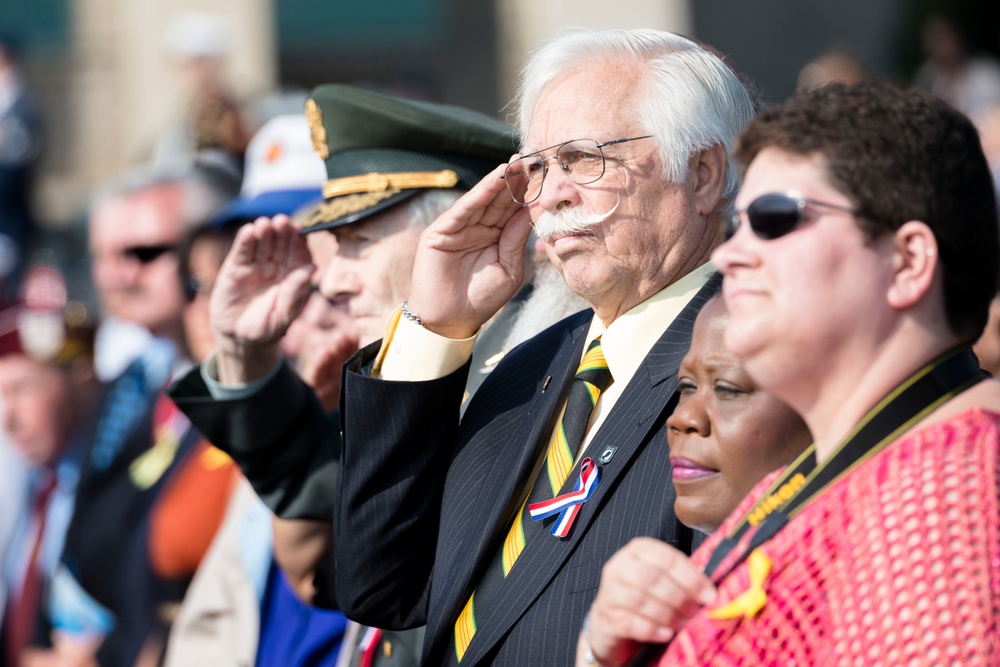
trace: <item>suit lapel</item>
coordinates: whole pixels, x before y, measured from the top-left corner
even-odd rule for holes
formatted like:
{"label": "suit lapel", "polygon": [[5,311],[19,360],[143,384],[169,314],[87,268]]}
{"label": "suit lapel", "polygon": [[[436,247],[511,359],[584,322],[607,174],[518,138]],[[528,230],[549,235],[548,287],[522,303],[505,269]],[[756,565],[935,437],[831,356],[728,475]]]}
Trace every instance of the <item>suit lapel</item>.
{"label": "suit lapel", "polygon": [[[497,552],[526,493],[528,484],[541,462],[558,414],[578,365],[590,320],[589,315],[561,333],[549,366],[537,381],[534,394],[515,430],[488,434],[486,443],[477,443],[469,454],[503,462],[504,470],[486,470],[478,479],[478,492],[475,499],[465,505],[467,511],[480,511],[471,524],[478,527],[487,526],[488,530],[469,530],[465,534],[448,536],[445,544],[439,544],[435,570],[445,573],[446,578],[437,580],[444,588],[431,594],[441,602],[432,606],[451,611],[441,616],[441,626],[429,618],[428,637],[435,637],[437,641],[451,640],[453,623],[477,583]],[[499,367],[493,374],[499,382],[504,377]],[[495,456],[489,450],[497,446],[503,450]],[[517,361],[512,352],[511,361]]]}
{"label": "suit lapel", "polygon": [[[666,417],[663,413],[675,390],[677,371],[681,360],[689,348],[694,319],[704,303],[717,291],[721,276],[716,273],[685,307],[654,345],[588,447],[587,455],[596,458],[608,445],[618,447],[609,465],[602,466],[602,476],[594,496],[583,506],[567,538],[560,539],[548,534],[540,535],[529,544],[504,583],[503,603],[495,606],[484,619],[462,663],[472,665],[504,636],[561,570],[566,560],[586,534],[598,512],[629,468],[632,460],[649,437],[651,431],[658,430]],[[579,475],[579,461],[561,491],[571,490]]]}

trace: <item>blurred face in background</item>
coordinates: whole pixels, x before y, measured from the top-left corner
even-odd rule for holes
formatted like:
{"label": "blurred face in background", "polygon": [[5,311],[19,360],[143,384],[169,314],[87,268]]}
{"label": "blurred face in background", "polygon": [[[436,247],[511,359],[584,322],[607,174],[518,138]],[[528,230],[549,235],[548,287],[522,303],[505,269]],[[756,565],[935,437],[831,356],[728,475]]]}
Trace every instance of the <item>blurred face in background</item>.
{"label": "blurred face in background", "polygon": [[293,322],[281,341],[281,351],[294,367],[303,380],[315,390],[321,402],[328,411],[334,409],[339,403],[341,365],[358,349],[358,336],[352,317],[342,308],[337,306],[319,291],[318,285],[324,270],[336,256],[338,248],[336,237],[330,233],[322,231],[306,235],[306,239],[314,263],[317,267],[313,280],[314,288],[302,312]]}
{"label": "blurred face in background", "polygon": [[973,348],[982,368],[988,371],[995,377],[1000,377],[1000,297],[995,297],[991,303],[988,321],[983,333]]}
{"label": "blurred face in background", "polygon": [[123,230],[128,220],[128,205],[124,199],[115,197],[101,202],[91,214],[89,229],[89,250],[91,257],[92,280],[106,315],[118,318],[123,318],[125,297],[123,285],[116,275],[124,258],[124,239]]}
{"label": "blurred face in background", "polygon": [[23,354],[16,353],[0,356],[0,394],[3,406],[3,427],[14,446],[35,465],[52,465],[57,461],[68,443],[79,415],[79,398],[74,396],[75,386],[69,369],[51,364],[36,362]]}
{"label": "blurred face in background", "polygon": [[177,249],[183,236],[183,192],[179,186],[164,185],[147,189],[102,203],[92,215],[90,244],[93,262],[93,279],[100,299],[108,314],[145,327],[156,335],[175,337],[179,335],[180,319],[185,300],[178,276]]}
{"label": "blurred face in background", "polygon": [[217,276],[230,246],[230,237],[210,234],[201,236],[192,244],[187,262],[186,272],[187,276],[186,295],[188,300],[183,312],[184,332],[189,355],[194,362],[201,363],[214,348],[215,341],[209,319],[209,299]]}

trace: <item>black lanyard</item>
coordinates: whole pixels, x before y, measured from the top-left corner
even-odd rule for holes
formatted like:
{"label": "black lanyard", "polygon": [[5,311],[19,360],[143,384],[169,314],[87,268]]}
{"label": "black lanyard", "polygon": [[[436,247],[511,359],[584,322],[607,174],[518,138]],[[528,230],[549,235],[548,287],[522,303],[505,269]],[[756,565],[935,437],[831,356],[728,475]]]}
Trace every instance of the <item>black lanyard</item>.
{"label": "black lanyard", "polygon": [[[983,378],[975,357],[967,346],[949,351],[925,366],[898,386],[869,411],[861,421],[822,465],[817,465],[814,446],[810,446],[768,489],[728,535],[716,546],[704,572],[717,583],[742,562],[755,549],[774,537],[788,521],[832,485],[883,449],[935,409]],[[748,532],[759,525],[747,546],[734,560],[728,558]],[[717,569],[727,560],[727,566],[722,572]]]}
{"label": "black lanyard", "polygon": [[[715,548],[704,572],[717,584],[747,558],[751,552],[775,536],[790,520],[830,486],[883,449],[919,421],[942,404],[983,379],[977,360],[967,346],[949,351],[922,368],[892,391],[867,413],[863,419],[822,465],[817,465],[814,446],[810,446],[767,490],[735,527]],[[630,666],[645,665],[664,648],[660,645],[646,647],[630,662]],[[734,558],[729,558],[750,530],[759,525],[745,549]],[[725,562],[724,571],[718,568]]]}

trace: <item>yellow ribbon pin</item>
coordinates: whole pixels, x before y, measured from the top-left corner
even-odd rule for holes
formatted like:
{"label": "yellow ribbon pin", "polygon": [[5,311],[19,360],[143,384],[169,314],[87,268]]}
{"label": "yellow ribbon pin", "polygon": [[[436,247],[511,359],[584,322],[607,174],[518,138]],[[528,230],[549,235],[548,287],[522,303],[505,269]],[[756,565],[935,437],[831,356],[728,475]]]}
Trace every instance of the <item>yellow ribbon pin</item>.
{"label": "yellow ribbon pin", "polygon": [[144,491],[152,487],[162,476],[173,462],[179,446],[179,439],[175,433],[168,429],[161,426],[157,433],[155,444],[148,450],[134,460],[129,467],[129,473],[134,485],[139,489]]}
{"label": "yellow ribbon pin", "polygon": [[728,603],[707,613],[711,619],[721,620],[738,618],[742,616],[748,618],[755,616],[767,604],[767,596],[763,586],[771,570],[772,564],[768,556],[758,548],[753,550],[748,558],[749,577],[750,581],[749,588]]}

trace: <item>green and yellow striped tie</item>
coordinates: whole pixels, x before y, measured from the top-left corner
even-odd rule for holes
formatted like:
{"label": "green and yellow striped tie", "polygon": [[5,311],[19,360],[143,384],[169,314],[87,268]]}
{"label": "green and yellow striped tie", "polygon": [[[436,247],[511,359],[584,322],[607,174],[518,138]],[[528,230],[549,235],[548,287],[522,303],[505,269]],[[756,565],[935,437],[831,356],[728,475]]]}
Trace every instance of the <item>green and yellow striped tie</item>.
{"label": "green and yellow striped tie", "polygon": [[576,380],[571,387],[562,418],[551,439],[543,468],[548,483],[540,483],[543,471],[535,480],[532,490],[515,517],[498,556],[488,569],[479,585],[470,597],[455,623],[455,649],[457,659],[460,663],[477,630],[475,609],[477,604],[483,608],[509,574],[525,547],[528,539],[526,529],[541,529],[541,525],[530,520],[526,506],[552,498],[559,493],[573,469],[577,453],[585,437],[593,411],[602,392],[611,384],[612,380],[598,337],[590,345],[576,373]]}

